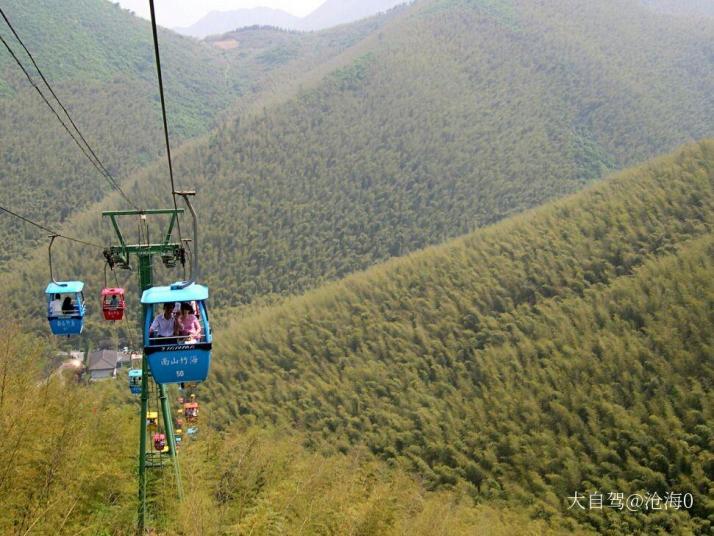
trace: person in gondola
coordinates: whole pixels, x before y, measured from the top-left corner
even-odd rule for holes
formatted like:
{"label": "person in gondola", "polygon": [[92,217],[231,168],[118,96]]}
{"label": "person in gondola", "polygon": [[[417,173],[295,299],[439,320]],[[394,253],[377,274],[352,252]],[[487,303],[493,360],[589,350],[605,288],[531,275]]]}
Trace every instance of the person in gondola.
{"label": "person in gondola", "polygon": [[119,306],[119,300],[118,296],[116,294],[112,295],[109,302],[108,301],[108,305],[111,309],[116,310]]}
{"label": "person in gondola", "polygon": [[194,313],[194,310],[190,303],[185,302],[181,303],[180,314],[177,318],[178,330],[178,336],[187,336],[186,343],[194,343],[200,340],[201,327],[199,322]]}
{"label": "person in gondola", "polygon": [[62,314],[62,303],[60,294],[54,294],[53,299],[49,305],[49,310],[50,316],[54,317],[58,316]]}
{"label": "person in gondola", "polygon": [[67,296],[64,300],[61,307],[63,315],[71,315],[74,311],[74,306],[71,297]]}
{"label": "person in gondola", "polygon": [[153,344],[172,344],[176,342],[175,336],[178,334],[178,324],[173,315],[174,305],[171,301],[163,304],[163,312],[156,316],[149,328],[149,335],[152,339],[156,338],[160,339]]}

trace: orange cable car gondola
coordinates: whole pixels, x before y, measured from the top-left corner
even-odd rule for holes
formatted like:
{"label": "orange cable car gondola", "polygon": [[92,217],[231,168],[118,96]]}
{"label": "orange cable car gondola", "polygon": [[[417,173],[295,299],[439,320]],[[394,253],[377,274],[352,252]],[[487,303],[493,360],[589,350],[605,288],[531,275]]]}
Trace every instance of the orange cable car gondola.
{"label": "orange cable car gondola", "polygon": [[184,414],[186,421],[190,423],[194,423],[198,421],[198,416],[199,404],[195,402],[191,403],[184,403]]}
{"label": "orange cable car gondola", "polygon": [[104,318],[111,321],[122,320],[125,308],[124,289],[122,288],[104,288],[101,293],[102,309]]}

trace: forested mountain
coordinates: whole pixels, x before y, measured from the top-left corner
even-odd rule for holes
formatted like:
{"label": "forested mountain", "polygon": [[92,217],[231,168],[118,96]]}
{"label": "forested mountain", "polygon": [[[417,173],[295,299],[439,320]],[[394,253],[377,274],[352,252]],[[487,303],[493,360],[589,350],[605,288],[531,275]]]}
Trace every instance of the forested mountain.
{"label": "forested mountain", "polygon": [[387,258],[439,242],[578,189],[609,170],[637,162],[687,140],[714,134],[714,66],[709,52],[714,43],[714,23],[695,27],[665,20],[632,2],[562,0],[539,5],[523,1],[511,10],[480,2],[425,2],[401,11],[377,34],[346,53],[349,63],[290,101],[220,126],[207,142],[177,161],[178,173],[199,183],[199,204],[205,223],[203,259],[207,281],[220,290],[213,295],[221,304],[241,302],[270,293],[296,293]]}
{"label": "forested mountain", "polygon": [[[198,187],[201,281],[210,286],[215,341],[210,378],[201,388],[202,414],[211,416],[199,439],[181,454],[188,500],[152,493],[164,517],[152,520],[155,530],[181,534],[266,533],[452,534],[491,533],[708,534],[714,521],[712,446],[714,351],[714,140],[691,143],[677,152],[592,184],[605,175],[688,141],[714,136],[714,20],[660,15],[635,0],[424,0],[360,22],[308,35],[256,26],[201,43],[161,31],[177,187]],[[48,279],[46,247],[11,255],[40,234],[0,215],[0,300],[7,314],[0,322],[0,532],[127,532],[134,520],[135,409],[126,404],[126,385],[76,386],[59,375],[40,382],[37,371],[49,345],[92,344],[103,337],[136,337],[136,288],[127,283],[129,308],[123,325],[100,322],[94,295],[104,283],[101,252],[59,241],[53,263],[59,277],[85,279],[90,313],[81,343],[32,338],[47,331],[43,291]],[[170,204],[148,24],[101,0],[13,2],[2,5],[63,97],[131,198],[145,208]],[[0,54],[0,174],[2,203],[81,238],[108,244],[113,235],[99,211],[126,206],[116,193],[110,194],[47,113],[11,62]],[[691,494],[692,507],[638,512],[568,508],[568,497],[595,494]],[[183,276],[156,267],[155,284]],[[130,219],[124,229],[133,242],[138,222]],[[121,273],[120,285],[136,275]]]}
{"label": "forested mountain", "polygon": [[177,33],[202,39],[211,35],[221,34],[233,30],[256,25],[261,26],[271,26],[286,29],[295,29],[300,18],[282,10],[260,7],[248,9],[242,9],[231,11],[212,11],[190,26],[173,28]]}
{"label": "forested mountain", "polygon": [[[109,171],[120,179],[158,157],[162,152],[160,108],[157,104],[156,76],[150,25],[105,0],[82,0],[29,2],[10,0],[1,7]],[[99,200],[111,189],[73,143],[4,48],[0,50],[0,177],[3,185],[0,202],[34,219],[53,225],[82,210],[91,202]],[[172,135],[177,142],[206,132],[216,118],[232,101],[244,83],[217,51],[161,30],[162,57],[165,67]],[[35,234],[3,215],[0,219],[0,261],[5,261],[27,244],[21,239],[27,230],[29,237]],[[2,22],[0,32],[39,83],[40,79],[9,28]]]}
{"label": "forested mountain", "polygon": [[412,0],[327,0],[316,9],[301,20],[297,29],[306,30],[318,30],[343,24],[358,20],[375,14],[380,12],[384,12],[400,4],[410,3]]}
{"label": "forested mountain", "polygon": [[[506,536],[522,529],[541,534],[568,534],[548,530],[544,520],[530,520],[524,513],[500,506],[478,506],[466,495],[427,492],[414,478],[381,462],[360,448],[345,455],[326,455],[306,450],[299,435],[287,436],[256,429],[214,433],[206,426],[202,428],[200,441],[183,446],[180,454],[186,498],[180,503],[173,494],[170,473],[162,475],[167,479],[153,496],[152,511],[162,512],[150,518],[154,533],[191,535],[328,533],[373,536],[412,534],[424,536],[462,534],[475,531]],[[69,377],[38,381],[38,366],[46,357],[44,346],[21,332],[3,316],[0,334],[0,447],[4,455],[0,459],[0,534],[134,534],[136,515],[135,459],[136,449],[136,407],[116,404],[105,395],[114,385],[76,386]]]}
{"label": "forested mountain", "polygon": [[[220,332],[210,381],[202,387],[203,413],[220,432],[202,431],[202,439],[181,452],[187,500],[178,504],[167,487],[154,498],[164,517],[152,519],[152,526],[168,533],[201,534],[317,531],[369,534],[582,534],[591,527],[601,534],[707,534],[711,508],[712,346],[714,141],[697,145],[611,179],[573,197],[530,212],[458,240],[396,260],[266,311]],[[0,464],[0,530],[69,533],[86,530],[126,533],[133,524],[135,501],[133,466],[135,412],[104,396],[116,385],[85,387],[35,379],[44,348],[4,320],[0,336],[0,412],[2,460]],[[623,493],[693,493],[693,508],[636,514],[607,508],[601,511],[567,510],[568,496],[614,490]],[[415,470],[434,491],[424,491],[404,470]],[[280,435],[247,427],[283,429]]]}
{"label": "forested mountain", "polygon": [[[295,294],[388,258],[440,242],[577,189],[611,169],[627,165],[686,140],[714,134],[713,69],[714,24],[690,25],[684,20],[661,17],[629,0],[598,2],[563,0],[541,4],[514,0],[508,3],[430,1],[396,11],[366,38],[357,39],[343,54],[309,73],[302,93],[223,123],[208,139],[176,153],[175,168],[179,186],[197,186],[202,226],[201,272],[212,289],[213,305],[233,305],[273,294]],[[24,297],[28,285],[40,288],[46,276],[46,253],[43,248],[2,282],[0,293],[26,317],[42,318],[42,311]],[[134,176],[130,195],[152,204],[168,203],[165,163],[161,161]],[[74,248],[58,259],[64,273],[86,278],[93,289],[101,285],[101,260]],[[98,206],[72,220],[72,234],[109,240],[112,236],[99,226]],[[116,198],[107,198],[102,207],[116,206]]]}
{"label": "forested mountain", "polygon": [[[305,431],[313,447],[344,452],[360,444],[391,463],[417,471],[432,488],[467,485],[480,501],[503,500],[527,510],[531,516],[547,519],[564,513],[604,534],[708,534],[713,509],[711,453],[714,309],[714,140],[625,172],[573,197],[511,219],[452,242],[388,263],[235,323],[221,332],[210,379],[206,384],[213,424],[271,424]],[[567,510],[567,499],[576,493],[692,493],[695,506],[681,511],[626,513],[616,510]]]}
{"label": "forested mountain", "polygon": [[[271,27],[256,26],[244,28],[207,38],[205,42],[213,46],[224,50],[224,57],[230,62],[240,62],[249,52],[253,57],[254,68],[262,68],[269,73],[273,87],[283,84],[288,80],[299,80],[309,84],[311,70],[317,68],[330,66],[330,61],[380,30],[391,20],[399,14],[392,11],[389,15],[369,18],[352,24],[318,32],[304,33]],[[278,94],[286,93],[277,88]]]}
{"label": "forested mountain", "polygon": [[[150,25],[105,0],[84,0],[28,2],[11,1],[3,3],[3,10],[109,171],[122,182],[128,174],[163,155],[163,139]],[[264,92],[273,92],[281,71],[303,73],[333,57],[379,27],[378,20],[345,29],[343,40],[331,33],[307,35],[305,45],[298,44],[302,36],[294,34],[287,55],[274,41],[274,29],[252,29],[250,40],[241,40],[240,52],[230,53],[160,29],[159,35],[171,135],[174,146],[206,132],[232,103],[250,100]],[[0,178],[4,187],[0,195],[0,203],[51,227],[84,210],[89,203],[102,199],[110,187],[85,158],[47,108],[3,46],[0,52]],[[0,214],[0,265],[23,251],[37,236],[37,231]],[[27,67],[32,65],[3,21],[0,31]],[[40,77],[30,70],[38,83]]]}
{"label": "forested mountain", "polygon": [[178,33],[199,38],[214,36],[238,29],[255,25],[262,26],[272,26],[283,29],[305,31],[317,31],[356,21],[388,10],[400,4],[408,3],[408,0],[329,0],[304,17],[297,17],[280,10],[264,8],[243,9],[221,12],[214,11],[209,13],[189,27],[175,28]]}

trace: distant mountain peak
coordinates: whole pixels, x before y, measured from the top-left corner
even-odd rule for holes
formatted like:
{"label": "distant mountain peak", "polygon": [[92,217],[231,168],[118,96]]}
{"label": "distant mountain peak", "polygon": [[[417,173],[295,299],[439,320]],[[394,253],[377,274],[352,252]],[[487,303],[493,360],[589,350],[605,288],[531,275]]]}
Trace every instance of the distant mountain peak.
{"label": "distant mountain peak", "polygon": [[411,2],[407,0],[326,0],[324,3],[300,21],[303,30],[318,30],[342,24],[370,16],[380,12],[386,11],[398,5]]}
{"label": "distant mountain peak", "polygon": [[398,5],[410,2],[412,0],[327,0],[307,16],[301,18],[281,10],[263,7],[225,11],[211,11],[194,24],[187,27],[173,28],[178,33],[202,39],[210,35],[221,34],[244,27],[255,26],[271,26],[284,29],[308,31],[319,30],[351,22],[386,11]]}
{"label": "distant mountain peak", "polygon": [[262,27],[266,25],[289,29],[294,28],[301,18],[281,10],[264,7],[243,9],[228,11],[211,11],[191,26],[174,28],[177,33],[202,39],[210,35],[219,34],[242,27],[258,25]]}

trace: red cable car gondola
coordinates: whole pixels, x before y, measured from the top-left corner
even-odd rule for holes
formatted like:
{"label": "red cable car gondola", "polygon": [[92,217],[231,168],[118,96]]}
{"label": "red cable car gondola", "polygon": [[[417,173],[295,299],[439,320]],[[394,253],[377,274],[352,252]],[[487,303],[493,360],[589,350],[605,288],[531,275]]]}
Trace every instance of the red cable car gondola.
{"label": "red cable car gondola", "polygon": [[169,449],[168,447],[165,434],[156,433],[153,437],[155,451],[164,452]]}
{"label": "red cable car gondola", "polygon": [[124,289],[122,288],[104,288],[101,293],[102,308],[103,314],[105,319],[114,321],[118,320],[122,320],[125,308]]}

